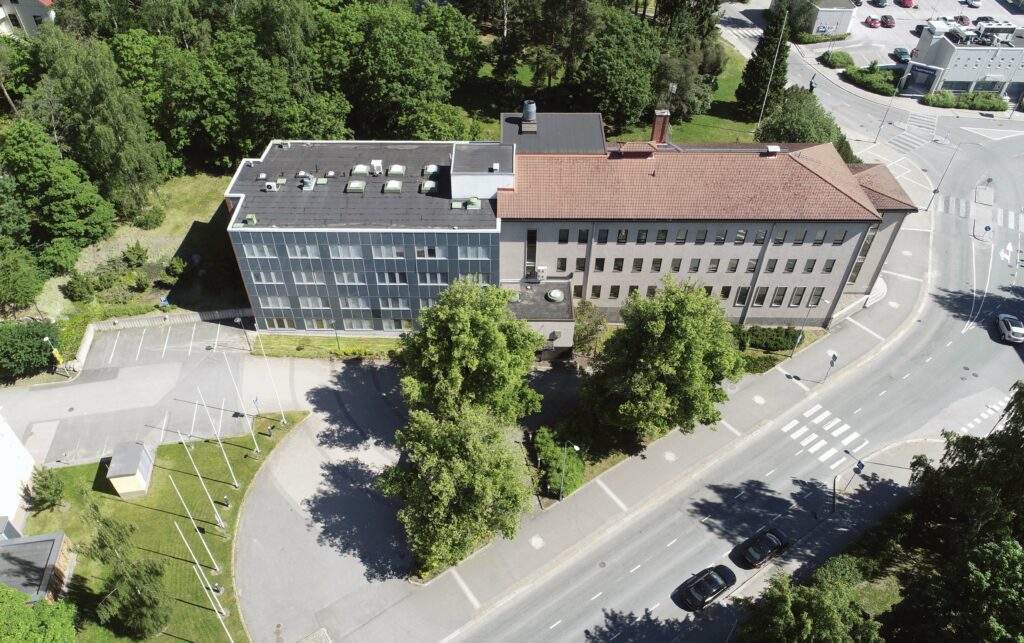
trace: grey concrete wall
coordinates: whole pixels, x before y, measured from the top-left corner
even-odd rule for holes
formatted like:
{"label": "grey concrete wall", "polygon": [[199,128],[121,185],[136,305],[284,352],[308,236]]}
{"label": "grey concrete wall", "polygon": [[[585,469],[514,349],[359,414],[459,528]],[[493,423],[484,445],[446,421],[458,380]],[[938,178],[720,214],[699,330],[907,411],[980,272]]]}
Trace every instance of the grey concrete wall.
{"label": "grey concrete wall", "polygon": [[845,293],[850,294],[869,294],[879,274],[907,214],[906,212],[890,212],[883,214],[883,219],[880,225],[855,282],[847,284]]}
{"label": "grey concrete wall", "polygon": [[851,3],[850,8],[817,8],[812,28],[811,33],[815,35],[832,34],[842,34],[849,33],[855,10]]}

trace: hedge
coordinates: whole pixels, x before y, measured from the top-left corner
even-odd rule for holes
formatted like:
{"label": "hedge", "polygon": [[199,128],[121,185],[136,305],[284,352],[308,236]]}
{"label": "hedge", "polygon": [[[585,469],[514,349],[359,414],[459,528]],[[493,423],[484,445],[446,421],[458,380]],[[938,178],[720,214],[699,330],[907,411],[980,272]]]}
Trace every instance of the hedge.
{"label": "hedge", "polygon": [[733,323],[733,333],[737,340],[740,349],[755,348],[766,351],[785,351],[790,350],[795,346],[797,338],[801,331],[793,327],[742,326]]}
{"label": "hedge", "polygon": [[923,104],[935,107],[969,109],[987,111],[1003,111],[1007,109],[1007,102],[998,95],[984,92],[975,92],[956,94],[946,90],[926,94],[921,100]]}
{"label": "hedge", "polygon": [[885,96],[892,96],[896,90],[898,82],[903,72],[895,69],[882,69],[875,63],[868,67],[864,68],[854,66],[846,68],[843,72],[843,76],[854,85],[871,92]]}
{"label": "hedge", "polygon": [[[558,498],[561,487],[563,497],[567,496],[584,484],[585,478],[585,463],[582,453],[566,446],[561,438],[550,429],[542,427],[534,434],[534,445],[540,477],[541,493],[553,498]],[[563,481],[563,461],[564,463],[564,484]]]}
{"label": "hedge", "polygon": [[846,40],[850,35],[849,33],[839,34],[815,34],[804,32],[796,32],[791,34],[791,40],[796,43],[801,44],[815,44],[824,42],[839,41]]}
{"label": "hedge", "polygon": [[745,372],[755,374],[763,373],[772,369],[783,358],[779,356],[771,354],[758,354],[756,355],[746,354],[743,356],[744,360]]}
{"label": "hedge", "polygon": [[826,52],[820,55],[817,60],[823,65],[832,69],[846,69],[856,66],[851,55],[844,51],[834,51],[830,52]]}

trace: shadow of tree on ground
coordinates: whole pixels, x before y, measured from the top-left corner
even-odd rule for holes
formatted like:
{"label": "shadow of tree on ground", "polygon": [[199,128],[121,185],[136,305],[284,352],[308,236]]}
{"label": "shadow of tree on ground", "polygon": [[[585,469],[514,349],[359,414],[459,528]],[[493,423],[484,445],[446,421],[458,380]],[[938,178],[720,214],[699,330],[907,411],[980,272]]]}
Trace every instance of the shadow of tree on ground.
{"label": "shadow of tree on ground", "polygon": [[350,449],[368,446],[395,448],[395,433],[407,420],[407,410],[401,400],[397,368],[389,365],[378,365],[367,361],[353,360],[346,363],[332,378],[332,385],[314,388],[307,393],[307,399],[315,412],[326,415],[327,428],[317,435],[320,446]]}
{"label": "shadow of tree on ground", "polygon": [[584,631],[584,641],[590,643],[649,643],[681,641],[699,637],[705,640],[725,640],[737,620],[731,608],[722,605],[714,604],[689,619],[679,619],[669,618],[662,620],[654,617],[648,609],[640,617],[633,613],[607,609],[603,610],[604,622]]}

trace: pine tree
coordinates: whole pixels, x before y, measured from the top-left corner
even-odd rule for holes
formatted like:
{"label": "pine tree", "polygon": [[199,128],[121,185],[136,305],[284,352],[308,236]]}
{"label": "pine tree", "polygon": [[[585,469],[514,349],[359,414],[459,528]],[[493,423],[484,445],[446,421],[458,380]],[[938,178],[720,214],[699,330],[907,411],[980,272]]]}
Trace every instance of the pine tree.
{"label": "pine tree", "polygon": [[[770,20],[761,37],[751,59],[747,63],[736,96],[740,115],[748,121],[758,121],[764,104],[765,113],[769,113],[774,105],[780,101],[787,84],[787,63],[789,50],[788,39],[788,11],[784,5],[780,6],[772,12]],[[767,91],[767,103],[764,102]]]}

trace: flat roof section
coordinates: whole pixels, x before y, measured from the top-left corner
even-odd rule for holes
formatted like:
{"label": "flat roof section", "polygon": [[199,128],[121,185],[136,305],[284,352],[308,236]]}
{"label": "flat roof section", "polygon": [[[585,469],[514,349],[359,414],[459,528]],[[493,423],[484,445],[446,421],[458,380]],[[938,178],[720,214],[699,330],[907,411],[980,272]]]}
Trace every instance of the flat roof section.
{"label": "flat roof section", "polygon": [[[450,178],[453,142],[355,142],[337,141],[309,142],[272,142],[261,159],[244,160],[226,193],[226,197],[240,198],[230,224],[233,230],[240,228],[329,229],[363,228],[382,229],[496,229],[495,202],[483,199],[479,210],[452,209]],[[300,171],[311,176],[312,189],[303,189]],[[422,176],[426,165],[437,165],[437,172],[431,177]],[[493,148],[496,155],[504,154],[497,143],[474,145]],[[360,192],[346,186],[352,180],[363,182]],[[420,185],[427,180],[434,181],[433,191],[425,191]],[[382,172],[375,176],[372,163],[379,160]],[[249,214],[256,218],[255,224],[243,224]],[[486,152],[474,150],[473,154],[483,158]],[[266,183],[271,183],[276,190],[267,190]]]}
{"label": "flat roof section", "polygon": [[[518,318],[534,321],[571,321],[573,317],[571,290],[571,283],[566,281],[546,281],[532,284],[521,284],[519,291],[519,300],[509,304],[510,309]],[[549,298],[549,294],[556,290],[560,291],[562,296],[560,301]]]}
{"label": "flat roof section", "polygon": [[494,164],[498,164],[497,173],[512,174],[514,165],[514,147],[510,145],[501,145],[474,143],[456,143],[454,147],[454,158],[451,171],[458,174],[465,173],[490,173],[495,171],[493,168]]}
{"label": "flat roof section", "polygon": [[501,115],[501,143],[506,144],[515,144],[517,154],[590,154],[604,155],[605,151],[605,134],[601,113],[537,113],[536,128],[522,128],[522,115],[518,113],[506,113]]}
{"label": "flat roof section", "polygon": [[29,595],[31,602],[45,597],[64,536],[62,531],[48,534],[0,541],[0,583]]}

